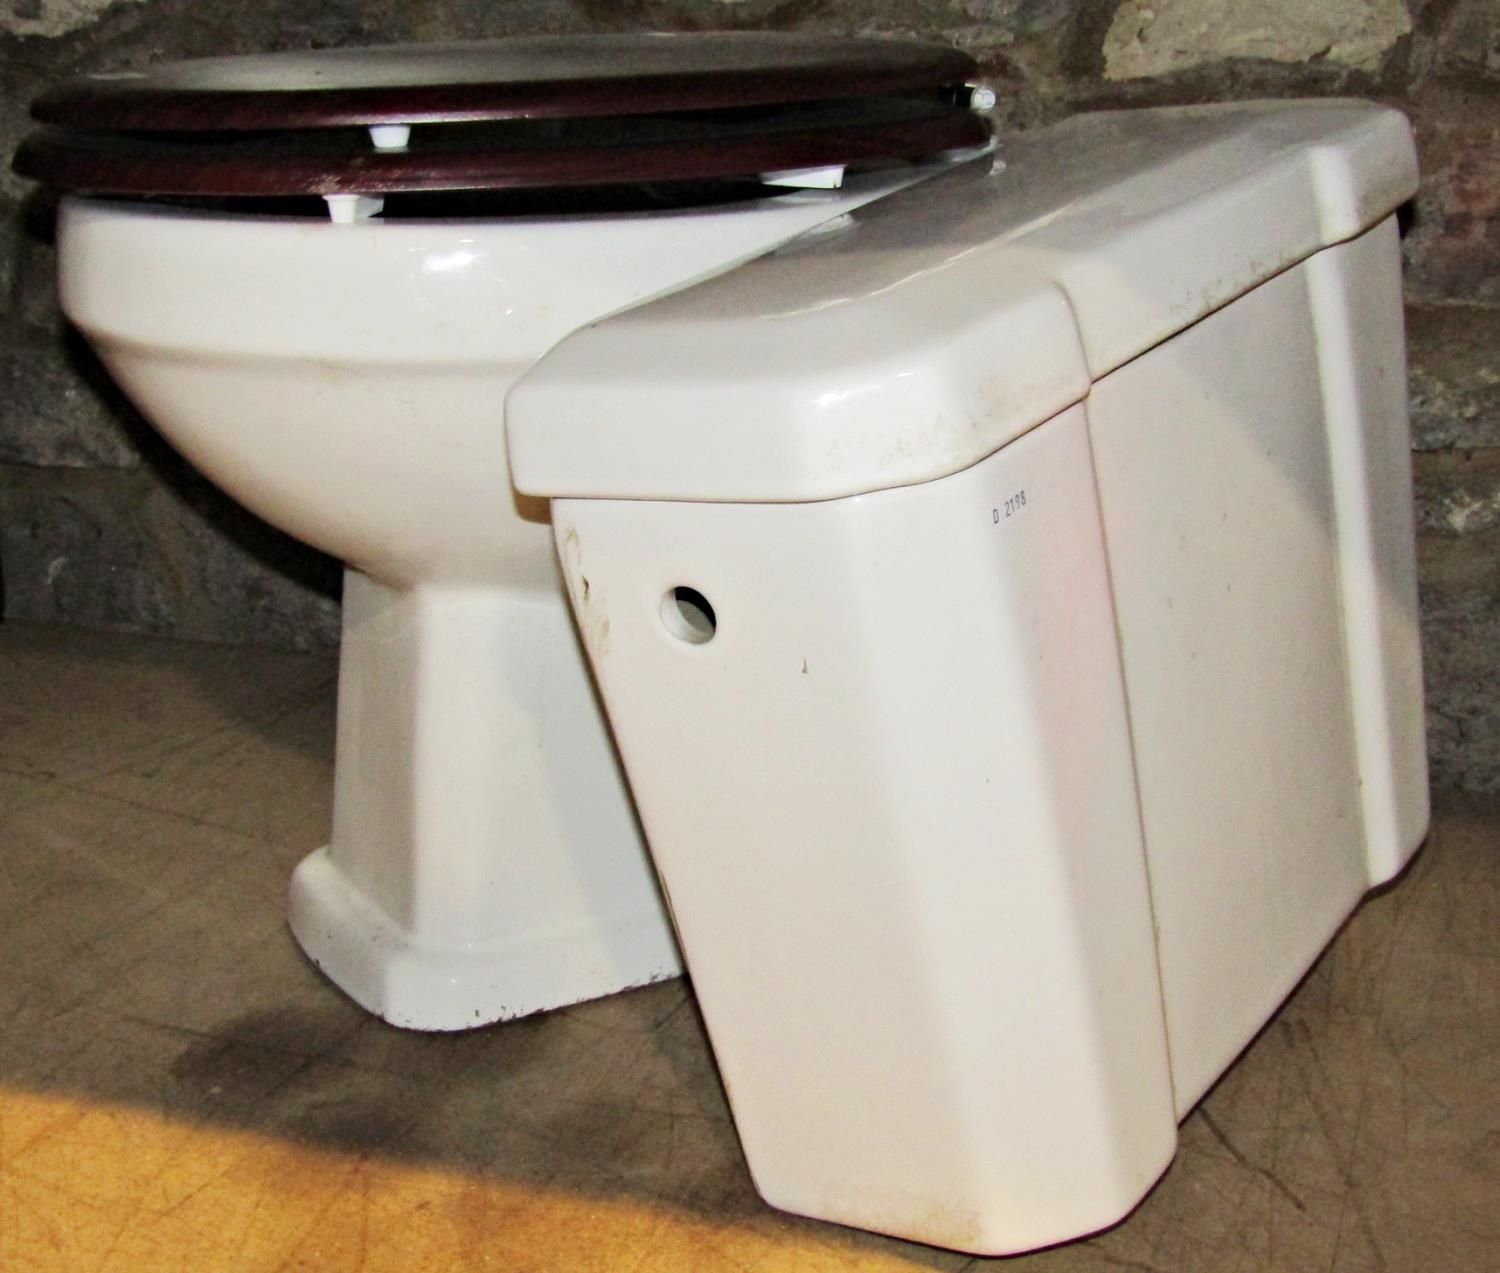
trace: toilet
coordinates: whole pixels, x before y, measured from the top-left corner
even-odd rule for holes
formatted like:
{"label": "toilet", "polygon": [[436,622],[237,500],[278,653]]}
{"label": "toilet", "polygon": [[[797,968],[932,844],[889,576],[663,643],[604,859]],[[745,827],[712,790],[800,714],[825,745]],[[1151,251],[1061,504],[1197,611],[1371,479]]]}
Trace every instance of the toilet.
{"label": "toilet", "polygon": [[[333,841],[298,868],[290,910],[297,938],[342,988],[391,1021],[443,1030],[584,998],[673,973],[678,935],[757,1189],[784,1210],[978,1254],[1010,1254],[1080,1237],[1125,1217],[1167,1168],[1182,1120],[1290,992],[1367,890],[1398,875],[1425,835],[1428,813],[1396,210],[1417,184],[1410,130],[1399,113],[1355,101],[1267,102],[1090,114],[994,143],[974,111],[973,64],[931,47],[759,37],[547,42],[181,65],[131,80],[75,81],[38,103],[48,124],[16,166],[71,189],[60,223],[63,305],[145,413],[207,474],[268,519],[347,560]],[[458,174],[486,198],[400,209],[400,194]],[[333,195],[332,217],[246,201]],[[624,174],[678,186],[649,212]]]}
{"label": "toilet", "polygon": [[947,48],[900,42],[729,34],[550,38],[210,59],[66,81],[33,104],[44,127],[25,139],[15,169],[65,190],[58,223],[61,305],[141,412],[206,476],[275,526],[345,561],[332,838],[298,866],[291,883],[290,926],[311,960],[359,1004],[399,1027],[453,1031],[569,1004],[680,974],[680,958],[558,575],[545,504],[513,491],[503,439],[503,400],[514,379],[562,336],[604,315],[728,268],[989,145],[989,127],[969,105],[973,60]]}

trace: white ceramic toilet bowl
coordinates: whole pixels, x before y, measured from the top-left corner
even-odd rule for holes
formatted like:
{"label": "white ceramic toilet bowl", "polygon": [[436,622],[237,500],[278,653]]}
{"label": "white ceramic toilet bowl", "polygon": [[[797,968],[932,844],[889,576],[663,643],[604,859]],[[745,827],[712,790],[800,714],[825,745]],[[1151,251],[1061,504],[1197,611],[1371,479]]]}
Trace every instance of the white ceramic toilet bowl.
{"label": "white ceramic toilet bowl", "polygon": [[679,957],[558,579],[546,504],[512,491],[503,436],[503,404],[510,385],[565,334],[636,302],[715,274],[935,170],[905,167],[851,179],[841,190],[803,191],[736,205],[645,214],[448,221],[332,221],[172,210],[131,202],[67,198],[59,224],[62,305],[139,408],[207,477],[274,525],[346,561],[332,840],[298,866],[291,889],[290,924],[308,955],[356,1001],[397,1026],[454,1030],[586,999],[679,973]]}

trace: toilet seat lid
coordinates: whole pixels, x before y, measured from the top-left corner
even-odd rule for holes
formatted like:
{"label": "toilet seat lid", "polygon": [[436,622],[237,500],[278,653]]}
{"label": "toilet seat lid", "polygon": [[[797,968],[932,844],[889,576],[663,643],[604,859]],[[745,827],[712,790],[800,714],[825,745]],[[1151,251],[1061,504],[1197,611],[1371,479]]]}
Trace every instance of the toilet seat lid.
{"label": "toilet seat lid", "polygon": [[[965,83],[978,69],[971,57],[945,46],[913,42],[768,33],[696,33],[543,37],[419,46],[407,45],[191,60],[133,72],[78,76],[39,96],[31,111],[46,126],[25,139],[12,164],[17,172],[62,188],[96,194],[239,197],[556,188],[596,185],[752,178],[764,173],[869,161],[912,159],[985,144],[989,127],[969,109]],[[381,124],[416,125],[404,146],[376,149],[365,128]]]}
{"label": "toilet seat lid", "polygon": [[205,132],[313,128],[390,123],[449,123],[522,119],[560,119],[745,108],[825,100],[903,94],[963,84],[978,68],[971,57],[949,47],[912,41],[860,39],[767,32],[556,36],[263,54],[178,61],[139,71],[75,76],[39,96],[31,109],[40,122],[93,131]]}
{"label": "toilet seat lid", "polygon": [[367,139],[309,131],[269,135],[231,134],[205,141],[46,129],[27,137],[13,164],[18,172],[66,190],[108,195],[166,195],[188,197],[256,197],[555,189],[624,184],[754,179],[758,174],[871,161],[910,159],[980,146],[988,136],[985,125],[967,110],[924,108],[902,99],[872,99],[855,112],[810,110],[787,117],[714,121],[648,118],[648,127],[631,127],[630,119],[575,121],[566,137],[547,137],[523,122],[523,136],[495,134],[507,125],[432,126],[401,151],[373,151]]}

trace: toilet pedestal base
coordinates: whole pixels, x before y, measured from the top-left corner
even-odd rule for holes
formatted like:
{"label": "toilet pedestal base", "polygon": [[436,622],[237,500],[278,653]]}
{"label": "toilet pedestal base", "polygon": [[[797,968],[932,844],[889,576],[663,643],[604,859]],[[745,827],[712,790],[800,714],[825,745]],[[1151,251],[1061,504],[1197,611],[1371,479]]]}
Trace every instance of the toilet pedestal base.
{"label": "toilet pedestal base", "polygon": [[350,569],[345,579],[332,843],[302,862],[292,880],[289,915],[294,934],[313,961],[354,1000],[394,1025],[425,1030],[463,1029],[581,1001],[678,974],[679,956],[562,595],[468,584],[394,589]]}
{"label": "toilet pedestal base", "polygon": [[663,949],[660,924],[655,914],[619,921],[608,928],[586,923],[568,932],[503,934],[463,946],[442,946],[396,924],[339,869],[326,845],[302,860],[291,878],[288,923],[304,952],[331,981],[363,1007],[399,1027],[438,1031],[463,1029],[591,999],[678,975],[675,951]]}

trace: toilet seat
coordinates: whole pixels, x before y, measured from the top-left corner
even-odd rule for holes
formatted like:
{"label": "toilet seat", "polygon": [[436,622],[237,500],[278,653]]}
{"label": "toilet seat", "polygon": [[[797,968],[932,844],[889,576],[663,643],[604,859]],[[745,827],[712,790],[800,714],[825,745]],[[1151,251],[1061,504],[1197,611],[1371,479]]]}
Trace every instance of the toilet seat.
{"label": "toilet seat", "polygon": [[[71,190],[124,195],[283,196],[560,187],[745,177],[781,170],[917,157],[984,144],[989,130],[968,106],[974,60],[951,49],[921,43],[753,33],[557,37],[204,59],[163,65],[144,72],[76,77],[36,99],[32,114],[46,126],[26,139],[14,160],[17,172]],[[403,145],[379,149],[367,129],[390,124],[415,126]]]}

